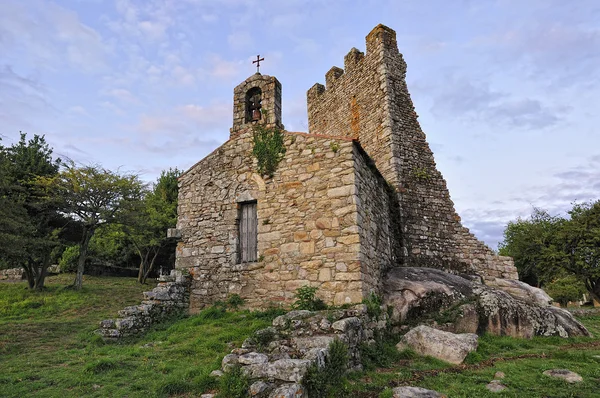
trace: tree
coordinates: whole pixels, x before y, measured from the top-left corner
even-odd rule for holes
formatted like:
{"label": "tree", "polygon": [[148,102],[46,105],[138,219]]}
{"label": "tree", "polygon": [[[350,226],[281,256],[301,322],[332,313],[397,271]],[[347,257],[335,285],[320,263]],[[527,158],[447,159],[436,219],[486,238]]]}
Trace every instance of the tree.
{"label": "tree", "polygon": [[552,280],[553,276],[548,273],[548,263],[556,237],[557,231],[564,220],[559,217],[551,216],[547,211],[534,207],[531,217],[525,220],[519,219],[509,222],[504,232],[504,239],[499,246],[499,255],[512,257],[518,270],[521,280],[538,287],[543,283]]}
{"label": "tree", "polygon": [[568,213],[570,218],[555,217],[542,210],[535,209],[530,219],[526,220],[519,220],[509,223],[504,233],[504,240],[500,245],[500,254],[513,257],[522,279],[531,278],[535,280],[538,285],[546,285],[559,279],[571,276],[584,283],[585,287],[593,298],[600,301],[600,201],[592,203],[574,204],[572,209]]}
{"label": "tree", "polygon": [[61,159],[53,159],[52,150],[46,142],[44,136],[35,135],[28,141],[25,134],[21,133],[19,142],[9,147],[0,146],[0,219],[0,241],[3,247],[0,253],[7,264],[19,265],[23,267],[30,287],[40,291],[43,287],[47,268],[50,263],[52,250],[59,244],[59,233],[68,221],[58,212],[60,198],[53,195],[44,184],[40,184],[40,179],[49,178],[56,175],[61,163]]}
{"label": "tree", "polygon": [[166,235],[168,228],[176,227],[177,219],[178,177],[182,174],[177,168],[166,171],[162,171],[161,175],[153,186],[152,190],[147,193],[140,205],[127,215],[124,222],[126,231],[140,258],[138,281],[143,284],[154,267],[157,259],[161,253],[170,246]]}
{"label": "tree", "polygon": [[77,271],[73,286],[77,290],[81,289],[90,240],[99,227],[117,222],[119,213],[125,210],[140,200],[144,190],[144,185],[139,179],[137,175],[131,174],[122,174],[105,169],[98,165],[78,166],[73,162],[69,162],[59,174],[53,179],[49,183],[56,188],[59,194],[64,200],[64,213],[72,216],[80,222],[83,228],[79,244],[79,254],[77,262]]}
{"label": "tree", "polygon": [[593,203],[575,204],[569,212],[570,220],[564,224],[558,233],[559,250],[556,259],[559,267],[576,276],[583,281],[587,290],[595,300],[600,301],[600,200]]}
{"label": "tree", "polygon": [[546,285],[545,289],[550,296],[557,302],[561,304],[561,306],[566,307],[568,302],[580,300],[586,291],[585,285],[574,275],[569,275],[555,280]]}

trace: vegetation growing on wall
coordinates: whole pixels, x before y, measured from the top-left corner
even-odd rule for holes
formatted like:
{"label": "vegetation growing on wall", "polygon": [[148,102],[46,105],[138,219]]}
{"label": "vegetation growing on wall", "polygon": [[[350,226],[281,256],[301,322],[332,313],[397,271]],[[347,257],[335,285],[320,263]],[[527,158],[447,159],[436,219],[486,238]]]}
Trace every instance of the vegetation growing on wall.
{"label": "vegetation growing on wall", "polygon": [[268,127],[257,125],[253,127],[253,155],[257,160],[257,169],[259,173],[264,176],[273,177],[279,163],[283,158],[286,152],[284,141],[284,137],[282,129],[275,127]]}

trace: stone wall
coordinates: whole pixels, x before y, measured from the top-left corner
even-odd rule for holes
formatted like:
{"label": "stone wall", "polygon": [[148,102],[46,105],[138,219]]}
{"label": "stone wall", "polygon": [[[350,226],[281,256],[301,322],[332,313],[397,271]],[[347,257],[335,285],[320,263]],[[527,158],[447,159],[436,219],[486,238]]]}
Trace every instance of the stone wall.
{"label": "stone wall", "polygon": [[118,312],[120,317],[116,319],[108,319],[100,322],[100,328],[95,332],[107,340],[117,340],[123,337],[128,337],[141,334],[148,330],[151,326],[187,311],[189,304],[189,282],[187,277],[183,276],[181,272],[176,272],[174,269],[171,274],[172,280],[161,282],[151,291],[143,293],[144,299],[140,305],[130,306],[123,309]]}
{"label": "stone wall", "polygon": [[405,82],[406,64],[398,50],[395,31],[380,24],[366,38],[366,55],[353,48],[344,59],[345,69],[334,67],[326,75],[326,87],[316,83],[307,93],[309,124],[309,133],[356,137],[387,181],[396,189],[400,207],[398,211],[402,228],[401,240],[402,252],[401,262],[406,265],[436,267],[462,272],[478,273],[488,277],[517,278],[517,272],[510,258],[496,256],[486,245],[479,241],[462,225],[449,195],[445,181],[438,170],[424,133],[421,129]]}
{"label": "stone wall", "polygon": [[[285,143],[287,151],[273,178],[265,180],[256,174],[256,162],[252,154],[252,133],[244,130],[189,170],[180,179],[178,228],[181,232],[181,241],[178,247],[176,267],[189,269],[193,277],[191,296],[191,308],[193,312],[217,300],[223,300],[232,294],[240,294],[251,307],[264,307],[270,304],[292,303],[296,288],[308,284],[319,287],[319,295],[327,304],[359,303],[367,292],[363,286],[360,257],[360,238],[357,226],[357,199],[355,181],[355,144],[349,139],[286,132]],[[258,232],[258,262],[237,264],[239,203],[257,200]],[[377,242],[374,246],[381,247],[385,242]]]}
{"label": "stone wall", "polygon": [[359,144],[355,144],[354,150],[355,166],[356,202],[358,203],[357,228],[359,232],[361,248],[360,253],[361,272],[365,290],[379,293],[385,272],[398,263],[400,256],[400,230],[397,199],[394,191],[379,172],[372,161]]}
{"label": "stone wall", "polygon": [[[281,120],[281,103],[282,87],[280,82],[274,77],[256,73],[237,86],[234,90],[233,119],[233,126],[230,130],[232,136],[240,131],[249,127],[254,123],[264,124],[262,125],[283,127]],[[246,93],[253,88],[259,88],[262,93],[262,117],[260,121],[256,122],[246,122]]]}
{"label": "stone wall", "polygon": [[241,366],[242,372],[251,379],[250,393],[254,397],[272,397],[305,396],[301,382],[309,367],[315,363],[319,368],[324,366],[326,358],[329,354],[329,345],[337,339],[345,343],[348,349],[349,359],[348,370],[361,370],[360,344],[370,344],[375,342],[374,338],[376,333],[385,330],[388,326],[386,310],[382,307],[380,316],[369,316],[365,305],[357,305],[349,309],[314,312],[308,311],[292,311],[275,319],[271,327],[258,331],[244,342],[241,348],[234,349],[231,354],[224,357],[221,370],[211,373],[218,377],[235,366]]}
{"label": "stone wall", "polygon": [[9,268],[11,269],[6,269],[0,270],[0,280],[20,280],[25,278],[24,268]]}

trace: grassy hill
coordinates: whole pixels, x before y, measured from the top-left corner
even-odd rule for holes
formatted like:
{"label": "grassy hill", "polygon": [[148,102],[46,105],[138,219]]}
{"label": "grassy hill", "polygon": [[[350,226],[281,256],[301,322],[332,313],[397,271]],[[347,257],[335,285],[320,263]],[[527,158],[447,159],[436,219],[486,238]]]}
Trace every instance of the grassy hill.
{"label": "grassy hill", "polygon": [[[132,278],[86,277],[82,293],[63,288],[73,277],[61,275],[50,277],[47,283],[48,289],[42,293],[29,292],[23,283],[0,283],[0,397],[158,397],[177,396],[194,397],[216,388],[216,382],[208,373],[219,367],[221,358],[253,332],[268,325],[274,314],[242,312],[233,313],[209,309],[198,315],[174,320],[136,339],[127,340],[117,344],[106,344],[92,333],[100,320],[115,317],[118,309],[141,302],[141,291],[150,290],[153,286],[141,286]],[[338,396],[371,397],[391,397],[391,386],[411,384],[434,389],[453,397],[600,397],[600,338],[584,339],[537,338],[529,340],[483,336],[480,340],[480,349],[467,358],[467,364],[453,367],[437,360],[396,353],[392,342],[384,342],[364,353],[368,371],[350,376]],[[582,375],[585,382],[573,385],[541,375],[543,371],[552,368],[567,368]],[[506,373],[505,383],[510,389],[502,393],[490,393],[484,388],[498,370]],[[581,319],[595,336],[600,336],[600,315],[591,315]]]}

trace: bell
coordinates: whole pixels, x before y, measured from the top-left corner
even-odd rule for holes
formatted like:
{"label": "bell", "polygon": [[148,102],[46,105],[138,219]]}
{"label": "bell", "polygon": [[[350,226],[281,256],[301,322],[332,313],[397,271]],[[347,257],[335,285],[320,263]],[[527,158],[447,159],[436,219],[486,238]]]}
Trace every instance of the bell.
{"label": "bell", "polygon": [[256,109],[252,110],[252,121],[257,121],[261,119],[261,114],[260,110]]}

